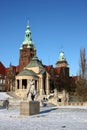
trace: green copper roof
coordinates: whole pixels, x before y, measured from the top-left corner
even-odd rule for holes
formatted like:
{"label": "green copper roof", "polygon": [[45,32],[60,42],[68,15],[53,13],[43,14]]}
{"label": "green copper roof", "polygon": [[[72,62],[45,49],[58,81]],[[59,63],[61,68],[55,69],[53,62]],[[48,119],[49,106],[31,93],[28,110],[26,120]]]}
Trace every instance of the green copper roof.
{"label": "green copper roof", "polygon": [[36,49],[32,40],[31,35],[30,27],[31,26],[27,25],[25,33],[25,37],[23,42],[20,48],[21,50],[23,45],[27,45],[28,48],[31,48],[31,45],[36,51]]}
{"label": "green copper roof", "polygon": [[26,67],[26,68],[35,67],[39,67],[43,69],[45,68],[43,67],[41,61],[37,58],[39,57],[34,56],[36,57],[33,57],[33,58],[30,62]]}
{"label": "green copper roof", "polygon": [[59,55],[59,59],[57,60],[62,61],[66,60],[64,53],[64,52],[61,51]]}
{"label": "green copper roof", "polygon": [[30,29],[29,25],[27,25],[25,33],[25,38],[23,42],[23,44],[32,44],[31,32]]}
{"label": "green copper roof", "polygon": [[45,74],[46,70],[44,70],[46,69],[42,70],[38,73],[41,74],[43,74],[41,75]]}
{"label": "green copper roof", "polygon": [[35,72],[34,72],[31,70],[25,69],[16,76],[33,76],[38,77]]}

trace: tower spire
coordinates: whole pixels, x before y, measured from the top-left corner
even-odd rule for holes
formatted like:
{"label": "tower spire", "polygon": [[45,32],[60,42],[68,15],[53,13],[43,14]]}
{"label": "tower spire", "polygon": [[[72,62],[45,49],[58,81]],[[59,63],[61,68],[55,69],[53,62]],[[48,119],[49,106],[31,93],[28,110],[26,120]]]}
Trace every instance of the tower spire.
{"label": "tower spire", "polygon": [[20,71],[24,70],[23,69],[30,61],[36,54],[36,49],[33,42],[31,37],[31,33],[29,24],[29,20],[28,18],[25,32],[25,36],[24,39],[20,48],[20,58],[19,63],[20,67]]}
{"label": "tower spire", "polygon": [[33,47],[35,51],[36,49],[32,40],[30,27],[29,24],[29,18],[28,18],[26,27],[24,40],[20,48],[21,49],[23,49],[23,45],[24,45],[28,46],[26,47],[29,48]]}
{"label": "tower spire", "polygon": [[29,18],[28,16],[27,25],[28,27],[29,25]]}
{"label": "tower spire", "polygon": [[63,45],[61,45],[61,52],[63,52]]}

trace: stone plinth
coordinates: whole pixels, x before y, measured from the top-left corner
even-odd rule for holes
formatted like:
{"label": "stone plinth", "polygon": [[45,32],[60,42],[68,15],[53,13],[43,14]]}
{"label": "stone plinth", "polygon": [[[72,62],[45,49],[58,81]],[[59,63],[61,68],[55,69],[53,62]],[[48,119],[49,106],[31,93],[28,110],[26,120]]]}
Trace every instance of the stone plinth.
{"label": "stone plinth", "polygon": [[25,115],[29,116],[32,115],[39,114],[40,110],[40,103],[37,101],[24,101],[20,103],[20,115]]}

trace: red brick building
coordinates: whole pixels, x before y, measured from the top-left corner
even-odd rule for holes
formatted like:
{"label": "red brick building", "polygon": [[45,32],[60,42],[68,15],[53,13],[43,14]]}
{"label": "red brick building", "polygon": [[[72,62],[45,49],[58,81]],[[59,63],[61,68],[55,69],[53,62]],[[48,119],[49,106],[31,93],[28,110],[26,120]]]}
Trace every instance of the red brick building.
{"label": "red brick building", "polygon": [[2,62],[0,62],[0,91],[4,91],[5,89],[5,83],[6,73],[6,69],[4,65],[3,66]]}
{"label": "red brick building", "polygon": [[[36,56],[36,49],[31,37],[31,33],[29,25],[28,24],[26,28],[24,40],[20,48],[19,65],[17,66],[11,65],[7,68],[4,66],[2,62],[0,62],[0,91],[13,91],[15,88],[15,77],[18,73],[22,71],[24,67],[26,67],[34,56]],[[47,71],[48,71],[51,76],[50,81],[51,91],[53,91],[56,85],[57,86],[58,86],[60,89],[62,85],[63,87],[62,81],[63,77],[65,79],[66,77],[69,81],[69,69],[68,64],[65,57],[64,52],[61,51],[59,55],[58,61],[57,61],[55,69],[52,65],[46,66],[47,65],[43,65],[46,70]],[[54,77],[55,77],[57,78],[54,79]],[[54,82],[55,79],[55,83]]]}
{"label": "red brick building", "polygon": [[0,91],[9,91],[14,90],[14,86],[15,82],[14,84],[15,80],[15,77],[19,72],[23,70],[23,68],[27,66],[30,61],[36,54],[36,49],[33,42],[31,37],[31,33],[29,25],[28,24],[26,28],[24,40],[20,48],[19,64],[20,65],[16,66],[10,64],[10,65],[7,69],[2,63],[1,61],[0,64]]}
{"label": "red brick building", "polygon": [[33,42],[31,37],[31,33],[29,25],[27,25],[25,33],[25,37],[23,42],[20,48],[20,57],[19,61],[20,71],[22,71],[25,66],[27,66],[30,61],[36,54],[36,49]]}

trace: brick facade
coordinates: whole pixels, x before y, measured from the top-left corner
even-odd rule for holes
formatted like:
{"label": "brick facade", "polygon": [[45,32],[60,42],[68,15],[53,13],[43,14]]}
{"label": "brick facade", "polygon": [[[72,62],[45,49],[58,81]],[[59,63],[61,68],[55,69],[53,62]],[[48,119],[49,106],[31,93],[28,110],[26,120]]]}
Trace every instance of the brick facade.
{"label": "brick facade", "polygon": [[19,61],[20,71],[22,71],[24,67],[26,67],[30,61],[36,54],[36,49],[35,51],[32,45],[31,48],[27,48],[27,45],[23,45],[22,47],[24,48],[20,49],[20,57]]}

